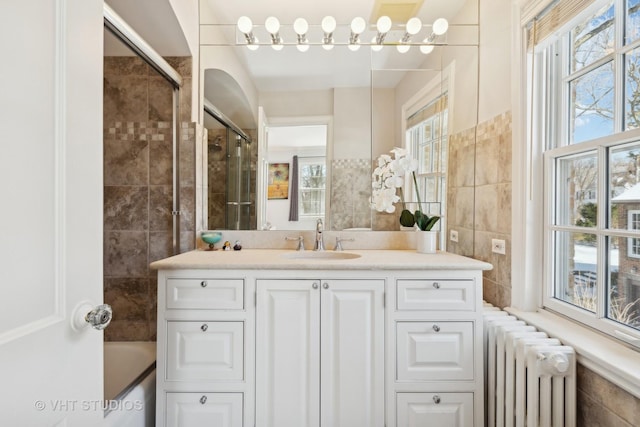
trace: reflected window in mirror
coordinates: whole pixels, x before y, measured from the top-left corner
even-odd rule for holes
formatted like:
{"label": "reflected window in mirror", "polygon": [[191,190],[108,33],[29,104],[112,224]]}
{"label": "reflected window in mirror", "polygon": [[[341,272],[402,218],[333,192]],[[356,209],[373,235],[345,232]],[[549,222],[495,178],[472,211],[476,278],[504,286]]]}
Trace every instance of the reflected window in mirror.
{"label": "reflected window in mirror", "polygon": [[448,116],[448,96],[446,92],[434,100],[426,101],[420,109],[408,117],[406,125],[406,139],[408,151],[418,160],[418,167],[416,173],[417,186],[420,193],[420,200],[429,202],[429,215],[439,215],[442,219],[440,223],[444,223],[446,213],[447,175],[448,147],[448,128],[447,124]]}
{"label": "reflected window in mirror", "polygon": [[299,157],[298,164],[298,176],[299,180],[298,187],[298,191],[299,211],[301,216],[324,217],[325,210],[326,188],[326,157],[320,156],[318,157]]}

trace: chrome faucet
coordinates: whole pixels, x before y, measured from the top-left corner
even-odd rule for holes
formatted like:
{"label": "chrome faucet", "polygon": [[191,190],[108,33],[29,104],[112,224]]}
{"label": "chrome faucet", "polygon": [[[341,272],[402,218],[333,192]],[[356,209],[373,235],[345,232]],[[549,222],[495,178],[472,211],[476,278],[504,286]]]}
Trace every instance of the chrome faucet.
{"label": "chrome faucet", "polygon": [[314,251],[324,251],[325,249],[323,239],[323,222],[321,218],[318,218],[316,225],[316,235],[314,247]]}

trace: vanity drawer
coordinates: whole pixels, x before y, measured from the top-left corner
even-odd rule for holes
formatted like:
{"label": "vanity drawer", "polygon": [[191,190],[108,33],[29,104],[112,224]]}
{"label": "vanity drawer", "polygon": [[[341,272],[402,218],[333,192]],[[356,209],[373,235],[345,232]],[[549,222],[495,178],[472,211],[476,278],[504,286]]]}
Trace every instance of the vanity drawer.
{"label": "vanity drawer", "polygon": [[474,406],[473,397],[473,393],[397,393],[396,397],[397,409],[397,425],[409,427],[429,426],[438,427],[468,427],[473,426],[473,413]]}
{"label": "vanity drawer", "polygon": [[396,322],[397,350],[397,366],[396,373],[398,381],[474,380],[474,322],[459,322],[440,321],[436,322]]}
{"label": "vanity drawer", "polygon": [[220,322],[216,321],[206,322],[168,321],[167,326],[167,365],[166,379],[170,381],[186,381],[190,380],[199,381],[242,381],[244,377],[244,322],[240,321]]}
{"label": "vanity drawer", "polygon": [[427,280],[423,279],[413,280],[402,279],[397,281],[397,310],[406,310],[473,311],[475,307],[475,284],[473,280]]}
{"label": "vanity drawer", "polygon": [[202,279],[168,278],[166,284],[167,296],[166,300],[168,309],[209,309],[232,310],[242,310],[244,307],[244,279]]}
{"label": "vanity drawer", "polygon": [[166,427],[218,426],[225,427],[242,427],[243,423],[243,393],[166,393]]}

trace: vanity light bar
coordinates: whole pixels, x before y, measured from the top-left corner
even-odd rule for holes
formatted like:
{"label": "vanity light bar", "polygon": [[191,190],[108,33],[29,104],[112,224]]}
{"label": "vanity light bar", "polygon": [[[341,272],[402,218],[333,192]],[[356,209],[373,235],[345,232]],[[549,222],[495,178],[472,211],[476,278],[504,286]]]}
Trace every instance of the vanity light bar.
{"label": "vanity light bar", "polygon": [[[365,31],[370,27],[362,17],[355,17],[349,25],[340,25],[348,31],[348,41],[336,43],[333,36],[338,27],[336,20],[331,16],[326,16],[319,25],[314,25],[321,29],[323,36],[319,42],[310,42],[308,36],[310,26],[304,18],[297,18],[292,27],[294,32],[295,42],[285,42],[280,32],[283,27],[277,18],[272,16],[268,17],[263,27],[254,26],[250,18],[242,15],[237,22],[237,30],[243,35],[244,43],[240,42],[237,44],[244,44],[251,50],[257,50],[261,45],[270,46],[275,50],[282,50],[285,45],[296,46],[299,51],[305,52],[313,45],[319,45],[328,51],[336,45],[344,45],[353,51],[358,50],[361,45],[370,46],[372,50],[379,51],[385,46],[396,46],[399,52],[405,53],[413,46],[419,46],[422,53],[427,54],[433,51],[435,46],[443,44],[442,42],[436,43],[436,39],[447,32],[449,25],[445,18],[439,18],[430,26],[431,32],[420,42],[412,42],[412,38],[422,31],[425,26],[418,17],[411,18],[404,26],[400,26],[399,30],[405,31],[398,41],[388,41],[387,38],[393,27],[393,23],[389,17],[383,16],[378,19],[373,36],[368,43],[363,37]],[[270,42],[260,43],[257,37],[253,34],[254,28],[264,29]]]}

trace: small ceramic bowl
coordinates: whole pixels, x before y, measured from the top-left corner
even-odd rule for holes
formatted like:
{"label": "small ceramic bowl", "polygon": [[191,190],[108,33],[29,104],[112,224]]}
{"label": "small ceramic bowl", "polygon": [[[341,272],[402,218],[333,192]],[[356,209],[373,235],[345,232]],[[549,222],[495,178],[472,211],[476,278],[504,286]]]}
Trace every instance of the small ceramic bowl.
{"label": "small ceramic bowl", "polygon": [[222,233],[215,231],[203,231],[200,236],[203,241],[209,245],[208,249],[206,250],[217,250],[214,246],[215,243],[219,242],[222,238]]}

